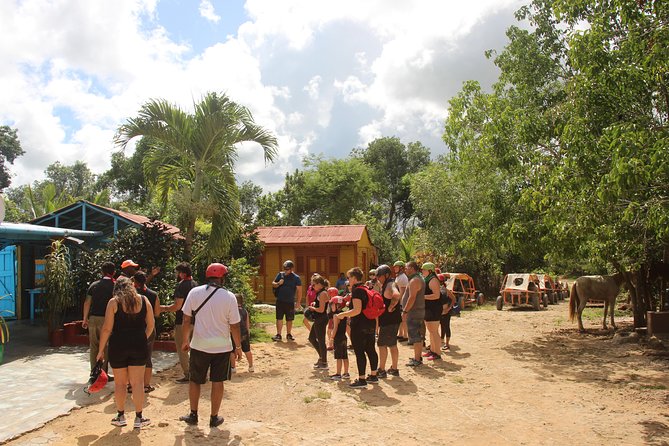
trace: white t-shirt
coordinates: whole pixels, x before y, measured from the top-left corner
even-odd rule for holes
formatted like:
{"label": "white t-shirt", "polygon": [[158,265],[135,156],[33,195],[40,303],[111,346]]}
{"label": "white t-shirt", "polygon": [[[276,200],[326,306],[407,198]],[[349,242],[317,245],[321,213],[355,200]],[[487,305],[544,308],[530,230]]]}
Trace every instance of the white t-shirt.
{"label": "white t-shirt", "polygon": [[[236,299],[233,293],[224,288],[219,288],[209,300],[197,313],[190,346],[193,349],[209,353],[221,353],[233,351],[229,325],[240,323],[240,316]],[[183,313],[188,316],[192,316],[193,311],[197,309],[213,290],[208,284],[192,288],[185,301],[183,308]]]}
{"label": "white t-shirt", "polygon": [[405,273],[402,272],[397,276],[395,280],[395,284],[401,289],[401,288],[405,288],[407,287],[409,282],[408,278]]}

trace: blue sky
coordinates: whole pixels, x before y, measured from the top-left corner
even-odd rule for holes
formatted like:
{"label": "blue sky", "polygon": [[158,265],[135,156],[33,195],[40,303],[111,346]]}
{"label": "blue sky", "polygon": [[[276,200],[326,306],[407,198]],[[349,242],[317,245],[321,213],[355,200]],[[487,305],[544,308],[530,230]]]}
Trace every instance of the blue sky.
{"label": "blue sky", "polygon": [[505,29],[516,23],[512,13],[523,3],[517,0],[478,0],[470,3],[438,0],[368,1],[284,0],[117,0],[113,2],[61,0],[10,0],[0,3],[0,57],[7,62],[0,67],[0,125],[17,127],[25,153],[13,166],[14,186],[42,178],[44,169],[55,160],[67,164],[83,159],[98,174],[109,168],[115,130],[150,98],[165,98],[188,110],[207,91],[222,91],[251,110],[257,122],[275,133],[280,144],[278,160],[266,167],[253,144],[239,147],[238,179],[249,179],[272,191],[280,186],[285,172],[299,167],[304,156],[317,153],[339,158],[381,136],[398,136],[404,143],[419,140],[437,155],[446,150],[441,138],[448,100],[457,93],[465,80],[474,79],[489,87],[498,74],[495,66],[482,55],[486,49],[502,49],[506,42]]}

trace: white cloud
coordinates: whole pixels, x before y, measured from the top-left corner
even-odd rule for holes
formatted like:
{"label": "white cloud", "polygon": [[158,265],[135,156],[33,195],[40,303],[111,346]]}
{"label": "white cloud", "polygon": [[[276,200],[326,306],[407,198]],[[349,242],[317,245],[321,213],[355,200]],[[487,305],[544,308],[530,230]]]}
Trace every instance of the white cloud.
{"label": "white cloud", "polygon": [[221,18],[218,14],[217,16],[214,6],[210,0],[201,0],[200,2],[199,9],[200,15],[204,18],[213,23],[218,23]]}
{"label": "white cloud", "polygon": [[[483,58],[483,50],[504,45],[504,29],[515,20],[511,13],[520,0],[481,0],[463,3],[439,0],[385,1],[246,0],[245,8],[249,18],[234,34],[196,51],[181,35],[179,42],[159,23],[156,0],[117,0],[113,2],[73,2],[66,0],[8,0],[0,3],[0,65],[0,123],[17,127],[26,155],[17,159],[15,185],[39,178],[48,164],[57,160],[68,164],[82,158],[98,173],[108,168],[113,134],[122,121],[135,115],[141,104],[150,98],[165,98],[187,109],[207,91],[222,91],[251,110],[257,122],[276,134],[281,147],[276,163],[266,167],[256,145],[241,145],[237,168],[240,176],[273,188],[311,152],[325,151],[329,155],[345,156],[352,147],[381,136],[396,135],[405,141],[419,140],[434,144],[434,150],[444,150],[440,140],[448,99],[458,92],[464,79],[475,78],[489,84],[496,75],[491,63]],[[221,20],[210,0],[199,2],[199,14],[216,25]]]}

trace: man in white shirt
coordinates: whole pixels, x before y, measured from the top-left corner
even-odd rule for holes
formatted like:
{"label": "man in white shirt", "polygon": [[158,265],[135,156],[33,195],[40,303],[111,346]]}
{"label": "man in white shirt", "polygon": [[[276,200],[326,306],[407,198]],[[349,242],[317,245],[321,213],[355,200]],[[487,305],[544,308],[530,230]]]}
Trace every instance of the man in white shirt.
{"label": "man in white shirt", "polygon": [[[189,386],[190,414],[179,418],[189,424],[198,424],[198,406],[201,389],[201,385],[205,383],[208,369],[210,374],[209,378],[212,384],[211,395],[211,408],[210,427],[216,427],[223,423],[225,419],[218,415],[224,391],[224,381],[229,380],[231,375],[230,354],[236,354],[237,360],[241,359],[240,317],[236,299],[233,293],[222,287],[223,282],[228,270],[225,265],[218,263],[211,263],[206,270],[207,284],[193,288],[188,294],[183,307],[183,344],[179,347],[186,351],[190,350],[190,381]],[[237,347],[233,353],[232,339]],[[193,327],[192,339],[189,337]]]}
{"label": "man in white shirt", "polygon": [[[395,278],[395,283],[400,292],[400,296],[403,296],[407,287],[410,281],[404,271],[405,267],[405,263],[401,260],[397,260],[393,265],[393,270]],[[406,322],[402,321],[400,325],[397,338],[399,342],[404,342],[408,340],[408,336]]]}

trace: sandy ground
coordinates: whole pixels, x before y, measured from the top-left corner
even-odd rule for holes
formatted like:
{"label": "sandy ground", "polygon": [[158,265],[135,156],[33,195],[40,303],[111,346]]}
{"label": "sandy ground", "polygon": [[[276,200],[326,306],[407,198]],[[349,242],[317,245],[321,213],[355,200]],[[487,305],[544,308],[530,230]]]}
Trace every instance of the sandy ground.
{"label": "sandy ground", "polygon": [[[189,427],[176,419],[188,412],[187,386],[172,383],[180,375],[175,368],[157,376],[158,389],[150,395],[144,412],[154,423],[141,431],[114,427],[109,423],[115,411],[111,393],[96,404],[75,411],[13,441],[8,444],[125,445],[256,444],[260,445],[337,444],[411,444],[560,445],[610,445],[669,444],[669,360],[638,344],[618,344],[612,340],[613,332],[600,331],[594,321],[586,323],[591,333],[581,336],[566,318],[566,302],[539,312],[481,310],[464,312],[461,318],[453,319],[453,351],[442,361],[412,370],[404,365],[410,348],[400,347],[400,377],[388,379],[365,390],[350,390],[346,382],[336,383],[328,380],[326,374],[311,369],[317,355],[306,343],[306,330],[296,329],[297,342],[253,345],[257,372],[249,374],[245,362],[227,386],[221,413],[227,420],[220,428],[209,429],[208,385],[204,385],[199,427]],[[618,327],[629,328],[630,322],[622,320]]]}

